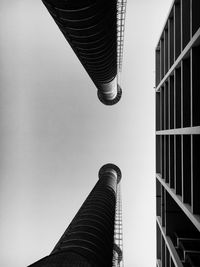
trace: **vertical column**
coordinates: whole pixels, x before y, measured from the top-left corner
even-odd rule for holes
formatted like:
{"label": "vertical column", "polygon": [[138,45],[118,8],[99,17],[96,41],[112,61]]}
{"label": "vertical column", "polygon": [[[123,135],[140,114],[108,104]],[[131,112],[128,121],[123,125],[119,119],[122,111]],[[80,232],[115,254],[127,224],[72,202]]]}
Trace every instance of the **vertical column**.
{"label": "vertical column", "polygon": [[180,54],[181,50],[181,18],[180,5],[180,1],[177,1],[177,3],[175,3],[174,8],[174,43],[175,41],[174,46],[175,52],[174,50],[175,60],[176,60]]}
{"label": "vertical column", "polygon": [[182,106],[183,112],[182,116],[183,116],[182,120],[183,124],[183,127],[190,127],[191,125],[191,118],[190,109],[191,109],[190,105],[191,101],[190,100],[191,96],[191,92],[190,81],[191,80],[190,75],[190,57],[182,61]]}
{"label": "vertical column", "polygon": [[181,28],[182,42],[181,47],[182,45],[182,50],[183,50],[190,40],[190,0],[181,0]]}
{"label": "vertical column", "polygon": [[156,67],[156,82],[155,80],[156,87],[158,85],[161,79],[160,74],[161,74],[160,71],[160,55],[161,57],[160,52],[160,46],[158,46],[156,50],[156,59],[155,57],[156,63],[155,61],[156,65],[155,63]]}
{"label": "vertical column", "polygon": [[169,96],[170,100],[170,129],[174,129],[175,128],[174,125],[174,117],[175,113],[174,106],[174,77],[172,74],[170,77],[170,98]]}
{"label": "vertical column", "polygon": [[200,26],[200,18],[199,14],[200,10],[200,1],[198,0],[192,0],[192,28],[191,26],[192,30],[192,35],[194,35],[199,28]]}
{"label": "vertical column", "polygon": [[194,214],[200,214],[200,195],[199,191],[200,185],[200,166],[199,162],[200,154],[200,135],[193,135],[192,138],[192,191],[192,210]]}
{"label": "vertical column", "polygon": [[168,62],[168,55],[169,55],[168,51],[169,53],[168,48],[168,29],[167,27],[164,31],[164,63],[165,61],[164,66],[164,71],[165,75],[167,73],[169,68],[168,64],[169,60]]}
{"label": "vertical column", "polygon": [[191,76],[192,84],[192,108],[193,126],[200,126],[200,114],[199,110],[200,96],[200,90],[199,92],[200,84],[199,72],[200,64],[200,46],[198,46],[192,48],[192,78]]}
{"label": "vertical column", "polygon": [[182,199],[184,203],[192,204],[191,203],[191,136],[189,135],[183,135],[182,138]]}
{"label": "vertical column", "polygon": [[170,187],[173,188],[174,188],[174,176],[175,178],[174,171],[174,137],[175,139],[174,135],[171,135],[169,136],[170,140],[170,161],[169,159],[170,163],[170,181],[169,179]]}
{"label": "vertical column", "polygon": [[175,70],[175,119],[176,117],[175,123],[176,128],[181,128],[181,116],[182,118],[181,113],[181,68],[179,68]]}
{"label": "vertical column", "polygon": [[169,64],[170,62],[169,66],[170,64],[169,68],[170,67],[173,65],[174,61],[174,17],[172,14],[172,16],[169,20],[169,56],[170,60]]}
{"label": "vertical column", "polygon": [[162,37],[160,41],[160,72],[161,80],[164,76],[164,38]]}

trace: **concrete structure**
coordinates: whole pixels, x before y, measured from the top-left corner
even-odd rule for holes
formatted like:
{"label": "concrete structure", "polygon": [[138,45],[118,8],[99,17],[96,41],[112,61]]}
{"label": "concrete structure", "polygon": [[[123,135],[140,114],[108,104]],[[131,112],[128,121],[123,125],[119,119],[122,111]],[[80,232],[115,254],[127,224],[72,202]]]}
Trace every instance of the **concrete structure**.
{"label": "concrete structure", "polygon": [[112,105],[116,103],[120,100],[122,92],[119,82],[119,77],[121,70],[123,50],[124,23],[125,15],[126,0],[75,0],[62,1],[58,0],[42,0],[44,4],[52,16],[54,20],[62,32],[79,59],[81,63],[96,86],[98,91],[98,96],[101,102],[107,105]]}
{"label": "concrete structure", "polygon": [[200,166],[199,162],[200,156],[200,77],[199,73],[200,67],[200,0],[174,0],[159,40],[156,50],[156,183],[157,215],[157,266],[167,267],[171,266],[181,267],[200,266]]}
{"label": "concrete structure", "polygon": [[68,266],[72,267],[119,267],[123,266],[122,257],[122,223],[121,204],[120,191],[121,171],[115,164],[106,164],[99,170],[99,179],[91,192],[70,224],[54,248],[50,255],[29,266],[32,267],[64,267]]}

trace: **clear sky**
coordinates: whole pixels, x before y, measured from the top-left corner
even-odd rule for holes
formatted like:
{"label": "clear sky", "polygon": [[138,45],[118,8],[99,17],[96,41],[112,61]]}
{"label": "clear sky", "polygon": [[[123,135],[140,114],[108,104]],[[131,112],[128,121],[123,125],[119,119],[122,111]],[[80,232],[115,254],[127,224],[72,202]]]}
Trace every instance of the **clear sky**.
{"label": "clear sky", "polygon": [[122,82],[123,94],[121,101],[116,105],[111,107],[102,105],[97,98],[95,87],[40,0],[0,0],[0,78],[1,82],[0,97],[0,242],[0,267],[17,267],[26,266],[49,254],[96,182],[99,169],[103,164],[110,162],[118,165],[122,172],[123,229],[124,235],[124,257],[125,267],[155,267],[155,190],[154,157],[154,51],[172,0],[128,0],[126,23]]}

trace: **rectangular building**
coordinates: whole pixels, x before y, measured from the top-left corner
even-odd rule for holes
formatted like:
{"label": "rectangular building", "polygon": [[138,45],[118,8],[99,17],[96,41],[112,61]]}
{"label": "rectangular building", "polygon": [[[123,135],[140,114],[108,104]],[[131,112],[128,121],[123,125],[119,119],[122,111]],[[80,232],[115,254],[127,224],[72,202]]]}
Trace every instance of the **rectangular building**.
{"label": "rectangular building", "polygon": [[156,203],[157,250],[157,266],[167,267],[200,266],[200,0],[175,0],[172,4],[171,8],[156,48],[156,87],[155,91],[156,111]]}

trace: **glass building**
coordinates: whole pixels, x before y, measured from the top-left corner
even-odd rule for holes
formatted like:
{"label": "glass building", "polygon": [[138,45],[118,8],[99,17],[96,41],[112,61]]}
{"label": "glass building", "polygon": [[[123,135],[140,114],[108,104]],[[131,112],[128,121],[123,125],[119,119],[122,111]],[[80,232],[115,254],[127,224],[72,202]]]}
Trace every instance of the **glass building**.
{"label": "glass building", "polygon": [[156,99],[156,185],[157,215],[157,266],[167,267],[171,266],[182,267],[200,266],[200,166],[199,162],[200,156],[200,77],[199,73],[200,67],[200,0],[175,0],[173,2],[156,48],[156,87],[155,91]]}

